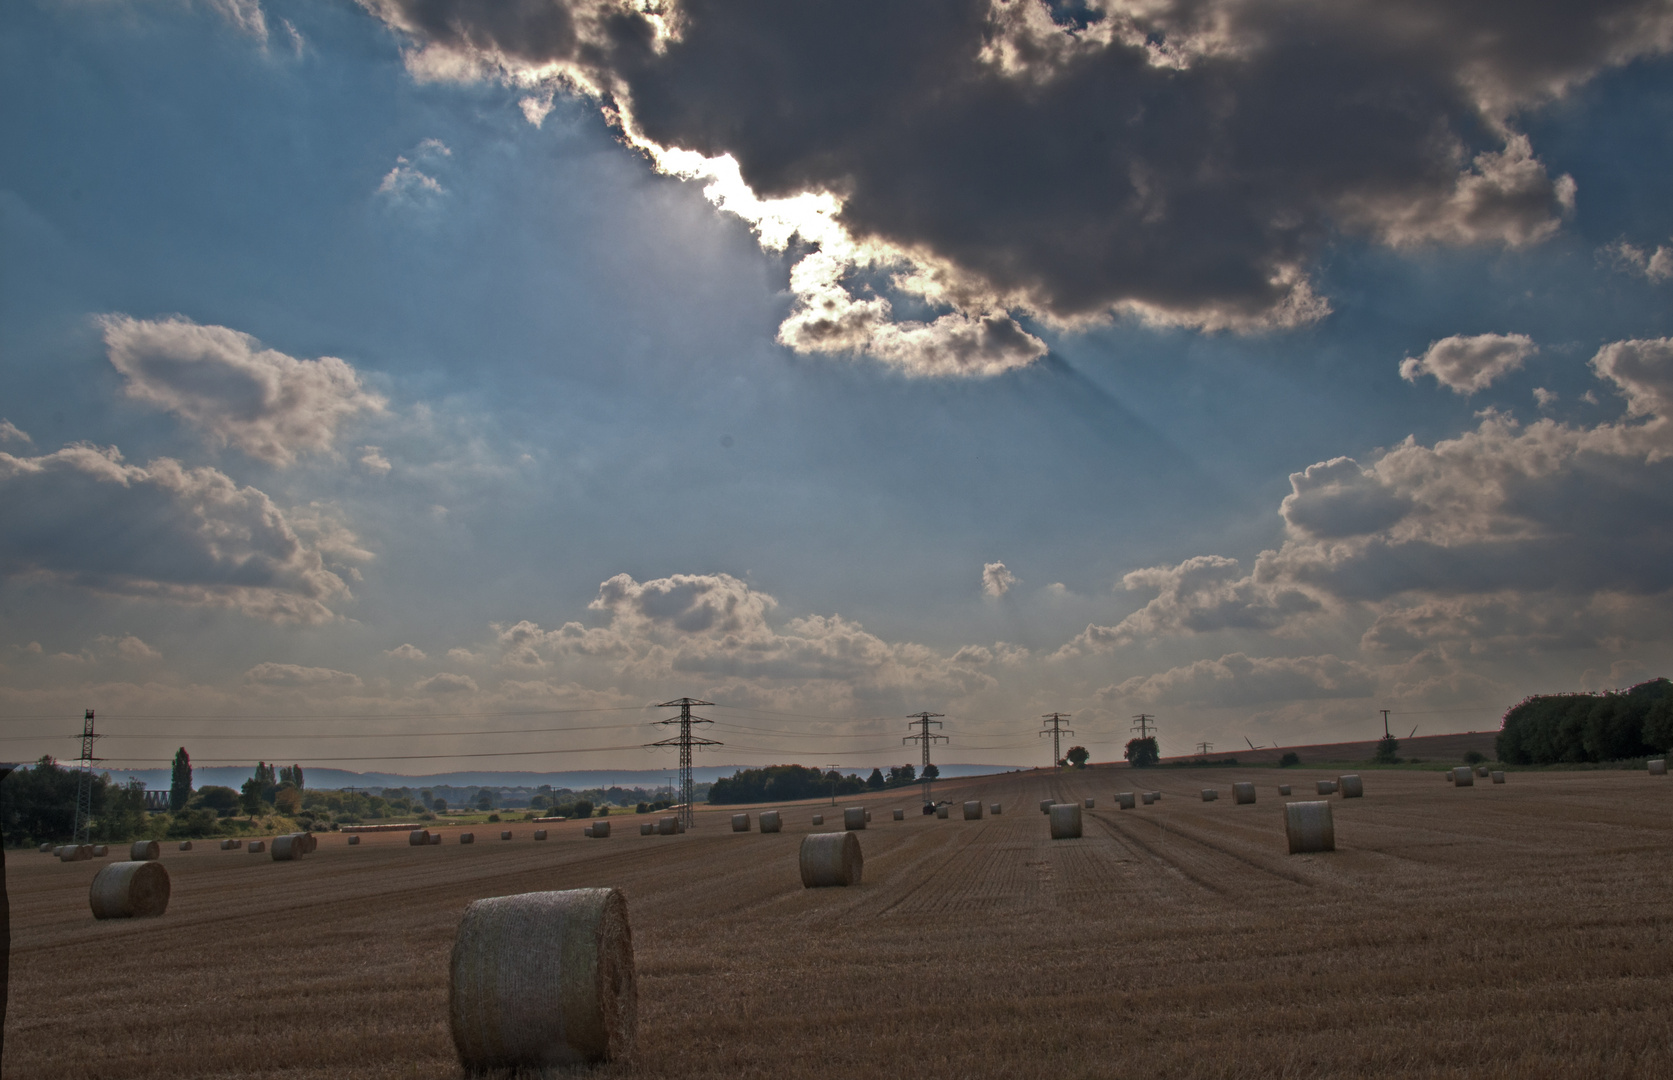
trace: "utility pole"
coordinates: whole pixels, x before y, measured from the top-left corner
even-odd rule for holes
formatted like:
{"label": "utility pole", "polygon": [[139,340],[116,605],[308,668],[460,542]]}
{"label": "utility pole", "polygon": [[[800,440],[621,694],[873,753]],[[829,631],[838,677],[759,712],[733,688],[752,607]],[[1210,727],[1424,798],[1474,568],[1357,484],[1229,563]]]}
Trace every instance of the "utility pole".
{"label": "utility pole", "polygon": [[924,711],[907,717],[911,722],[908,727],[919,726],[919,731],[903,738],[903,744],[912,741],[920,741],[922,748],[922,771],[923,797],[926,804],[930,803],[932,798],[932,779],[926,774],[931,762],[931,747],[934,741],[951,741],[947,736],[932,733],[930,729],[932,725],[938,728],[944,726],[934,719],[945,715]]}
{"label": "utility pole", "polygon": [[1197,743],[1197,752],[1201,755],[1206,756],[1213,748],[1213,744],[1205,741]]}
{"label": "utility pole", "polygon": [[708,706],[714,703],[683,697],[656,707],[661,708],[680,707],[680,716],[659,722],[659,726],[677,724],[681,727],[677,736],[647,745],[652,746],[678,746],[680,750],[680,770],[682,809],[679,817],[687,828],[694,827],[692,759],[692,746],[705,746],[724,745],[717,741],[693,735],[691,729],[694,723],[708,724],[713,721],[691,715],[692,706]]}
{"label": "utility pole", "polygon": [[1151,737],[1151,730],[1156,719],[1148,714],[1141,713],[1132,718],[1135,722],[1130,730],[1138,732],[1141,739]]}
{"label": "utility pole", "polygon": [[1071,735],[1075,734],[1074,730],[1061,728],[1061,722],[1072,714],[1055,713],[1043,715],[1042,719],[1050,721],[1050,728],[1037,733],[1038,736],[1051,735],[1053,739],[1053,768],[1058,768],[1063,760],[1060,745],[1060,736],[1065,732]]}
{"label": "utility pole", "polygon": [[99,737],[95,732],[95,710],[86,708],[82,735],[80,756],[77,760],[84,768],[79,782],[73,840],[77,845],[90,842],[90,831],[93,763],[98,760],[94,755],[94,741]]}
{"label": "utility pole", "polygon": [[1380,710],[1383,718],[1385,730],[1385,739],[1391,738],[1389,727],[1389,720],[1390,710],[1386,709]]}
{"label": "utility pole", "polygon": [[837,787],[840,781],[839,765],[833,764],[829,764],[826,769],[836,778],[831,781],[831,804],[834,808],[837,802],[836,797]]}

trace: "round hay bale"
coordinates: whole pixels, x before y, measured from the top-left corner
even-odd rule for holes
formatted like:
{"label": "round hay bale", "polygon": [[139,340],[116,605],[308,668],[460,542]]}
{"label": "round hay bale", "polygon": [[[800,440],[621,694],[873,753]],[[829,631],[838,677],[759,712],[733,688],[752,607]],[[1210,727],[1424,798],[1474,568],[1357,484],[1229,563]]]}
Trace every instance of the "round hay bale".
{"label": "round hay bale", "polygon": [[536,841],[545,841],[547,838],[547,830],[543,829],[538,829],[534,831],[533,838]]}
{"label": "round hay bale", "polygon": [[361,842],[361,836],[357,834],[352,834],[347,839],[347,844],[350,846],[358,846]]}
{"label": "round hay bale", "polygon": [[167,870],[158,860],[130,860],[110,864],[100,869],[90,886],[89,901],[94,917],[100,920],[118,918],[153,917],[162,915],[166,910],[170,896],[170,882]]}
{"label": "round hay bale", "polygon": [[1291,795],[1291,785],[1287,784],[1283,784],[1278,787],[1279,794],[1286,797]]}
{"label": "round hay bale", "polygon": [[811,823],[816,826],[824,825],[824,817],[821,813],[817,815],[813,815],[811,819]]}
{"label": "round hay bale", "polygon": [[288,834],[274,838],[271,850],[271,857],[273,861],[293,861],[300,858],[306,852],[306,841],[304,837],[298,834]]}
{"label": "round hay bale", "polygon": [[1334,794],[1337,789],[1336,782],[1331,780],[1318,780],[1316,783],[1316,794],[1321,795],[1325,795]]}
{"label": "round hay bale", "polygon": [[805,888],[858,885],[862,877],[863,857],[859,840],[848,831],[838,833],[819,833],[806,836],[800,845],[799,860],[801,878]]}
{"label": "round hay bale", "polygon": [[1218,800],[1218,789],[1206,788],[1201,790],[1201,799],[1205,802],[1211,802]]}
{"label": "round hay bale", "polygon": [[1002,814],[1002,804],[1000,803],[996,802],[989,805],[989,813],[993,815],[998,815]]}
{"label": "round hay bale", "polygon": [[105,858],[108,854],[108,846],[104,844],[92,845],[91,852],[92,857],[99,858]]}
{"label": "round hay bale", "polygon": [[220,850],[232,850],[232,841],[229,839],[222,839],[219,845]]}
{"label": "round hay bale", "polygon": [[594,838],[609,838],[611,831],[611,822],[607,820],[600,820],[593,824],[590,835]]}
{"label": "round hay bale", "polygon": [[500,839],[503,841],[508,841],[514,838],[511,830],[502,830],[500,833]]}
{"label": "round hay bale", "polygon": [[1667,775],[1667,763],[1665,759],[1655,759],[1647,762],[1648,772],[1651,775],[1663,776]]}
{"label": "round hay bale", "polygon": [[443,834],[438,831],[430,834],[430,845],[441,845],[443,842]]}
{"label": "round hay bale", "polygon": [[1455,787],[1460,787],[1473,786],[1474,776],[1473,770],[1467,766],[1461,766],[1454,769],[1452,774]]}
{"label": "round hay bale", "polygon": [[72,862],[89,861],[92,857],[91,847],[87,845],[66,845],[59,848],[59,857],[61,862]]}
{"label": "round hay bale", "polygon": [[1151,792],[1154,801],[1162,801],[1163,793],[1158,790]]}
{"label": "round hay bale", "polygon": [[982,804],[978,801],[966,801],[963,805],[963,820],[981,820],[983,816],[983,809]]}
{"label": "round hay bale", "polygon": [[130,861],[146,861],[158,859],[161,851],[160,842],[153,840],[145,841],[132,841],[129,857]]}
{"label": "round hay bale", "polygon": [[473,844],[475,838],[473,832],[463,832],[459,837],[459,844]]}
{"label": "round hay bale", "polygon": [[639,825],[639,832],[641,836],[654,835],[656,831],[656,827],[654,822],[641,822]]}
{"label": "round hay bale", "polygon": [[248,844],[246,849],[249,853],[253,853],[257,854],[266,852],[267,846],[265,841],[255,840]]}
{"label": "round hay bale", "polygon": [[1076,803],[1052,804],[1049,813],[1050,837],[1054,840],[1082,837],[1082,807]]}
{"label": "round hay bale", "polygon": [[675,820],[675,830],[676,834],[685,834],[687,827],[683,817],[677,817]]}
{"label": "round hay bale", "polygon": [[935,814],[938,819],[945,820],[949,819],[950,815],[950,805],[946,804],[942,804],[935,807]]}
{"label": "round hay bale", "polygon": [[52,853],[55,847],[49,842],[39,844],[39,853]]}
{"label": "round hay bale", "polygon": [[658,835],[675,835],[677,832],[677,818],[670,816],[665,816],[658,819],[657,824],[657,831]]}
{"label": "round hay bale", "polygon": [[1343,798],[1358,798],[1363,797],[1363,783],[1361,777],[1357,774],[1345,774],[1338,777],[1337,785]]}
{"label": "round hay bale", "polygon": [[1055,801],[1050,798],[1041,800],[1039,807],[1042,814],[1049,814],[1050,808]]}
{"label": "round hay bale", "polygon": [[1234,782],[1232,788],[1234,799],[1234,804],[1239,805],[1254,804],[1257,800],[1256,788],[1253,782]]}
{"label": "round hay bale", "polygon": [[1121,792],[1116,795],[1119,810],[1130,810],[1135,808],[1136,804],[1135,794],[1132,792]]}
{"label": "round hay bale", "polygon": [[1086,798],[1084,801],[1084,807],[1087,809],[1091,809],[1095,808],[1095,798]]}
{"label": "round hay bale", "polygon": [[872,811],[868,809],[865,812],[865,821],[869,823],[872,819]]}
{"label": "round hay bale", "polygon": [[313,853],[318,848],[318,836],[314,833],[310,832],[306,834],[307,840],[307,849],[308,853]]}
{"label": "round hay bale", "polygon": [[1152,805],[1155,801],[1155,794],[1152,792],[1144,792],[1141,797],[1144,805]]}
{"label": "round hay bale", "polygon": [[1490,775],[1491,782],[1494,784],[1503,784],[1506,782],[1505,777],[1506,774],[1502,771],[1493,771]]}
{"label": "round hay bale", "polygon": [[750,815],[747,813],[733,814],[731,819],[732,831],[746,833],[751,831]]}
{"label": "round hay bale", "polygon": [[867,814],[863,807],[844,808],[843,815],[843,823],[845,831],[865,830],[867,822]]}
{"label": "round hay bale", "polygon": [[633,949],[625,900],[617,889],[579,889],[488,898],[471,903],[461,920],[450,960],[449,1015],[451,1034],[462,1067],[471,1074],[495,1069],[542,1068],[618,1060],[630,1054],[637,1034],[637,998]]}
{"label": "round hay bale", "polygon": [[420,829],[409,832],[409,846],[428,846],[430,842],[430,833],[426,830]]}
{"label": "round hay bale", "polygon": [[1296,854],[1335,851],[1335,842],[1332,809],[1329,801],[1306,801],[1285,803],[1285,822],[1290,855]]}
{"label": "round hay bale", "polygon": [[758,818],[758,825],[761,833],[776,833],[781,830],[782,824],[780,813],[776,811],[762,811]]}
{"label": "round hay bale", "polygon": [[1476,766],[1475,775],[1480,778],[1488,778],[1490,774],[1490,770],[1486,765]]}
{"label": "round hay bale", "polygon": [[905,818],[905,814],[904,809],[897,809],[892,810],[892,819],[896,821],[903,821]]}
{"label": "round hay bale", "polygon": [[193,842],[189,840],[179,842],[178,847],[178,851],[189,851],[193,850]]}
{"label": "round hay bale", "polygon": [[588,825],[583,828],[583,836],[590,837],[593,835],[593,829],[592,825]]}

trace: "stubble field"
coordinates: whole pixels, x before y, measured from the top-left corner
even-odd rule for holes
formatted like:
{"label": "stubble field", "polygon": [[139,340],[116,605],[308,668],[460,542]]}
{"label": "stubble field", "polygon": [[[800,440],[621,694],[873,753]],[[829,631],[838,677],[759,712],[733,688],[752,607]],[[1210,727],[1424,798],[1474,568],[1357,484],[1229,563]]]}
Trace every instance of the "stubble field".
{"label": "stubble field", "polygon": [[[155,1077],[458,1077],[446,1023],[448,953],[462,908],[475,898],[537,890],[616,885],[628,899],[639,974],[640,1039],[634,1056],[593,1076],[707,1078],[914,1075],[933,1077],[1663,1077],[1673,1075],[1673,874],[1669,862],[1673,780],[1636,773],[1512,774],[1509,783],[1454,790],[1435,772],[1367,772],[1364,800],[1334,799],[1338,851],[1313,857],[1286,855],[1279,781],[1309,799],[1318,770],[1021,773],[937,784],[937,797],[1004,803],[1004,815],[970,822],[921,816],[913,790],[846,800],[873,809],[859,888],[803,890],[796,849],[826,805],[793,804],[782,835],[732,834],[728,808],[702,812],[692,833],[640,838],[637,817],[615,818],[612,838],[591,841],[566,822],[539,844],[522,822],[509,843],[482,826],[475,845],[409,848],[405,834],[322,836],[318,852],[292,864],[200,842],[190,854],[164,849],[175,895],[164,918],[98,923],[87,910],[87,888],[100,863],[63,864],[32,852],[7,853],[14,944],[2,1070],[16,1078]],[[1051,842],[1038,801],[1091,798],[1082,840]],[[1166,793],[1157,805],[1119,812],[1112,794],[1142,786]],[[1256,780],[1258,804],[1233,806],[1230,783]]]}

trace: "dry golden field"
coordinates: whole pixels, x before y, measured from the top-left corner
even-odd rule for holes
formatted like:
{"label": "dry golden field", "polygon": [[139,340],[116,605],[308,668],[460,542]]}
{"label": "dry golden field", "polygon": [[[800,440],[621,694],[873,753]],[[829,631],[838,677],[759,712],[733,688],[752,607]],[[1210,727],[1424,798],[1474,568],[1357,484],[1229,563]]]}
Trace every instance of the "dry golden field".
{"label": "dry golden field", "polygon": [[[639,837],[636,817],[615,818],[616,836],[592,841],[566,822],[541,844],[523,823],[510,843],[480,826],[476,845],[409,848],[405,834],[323,837],[318,852],[292,864],[200,842],[191,854],[164,850],[175,893],[164,918],[97,924],[88,912],[87,887],[99,863],[64,864],[29,851],[7,855],[14,938],[3,1074],[20,1078],[153,1077],[457,1077],[446,1021],[448,955],[460,912],[472,898],[608,884],[627,893],[639,967],[640,1041],[633,1059],[597,1070],[598,1077],[1248,1077],[1670,1077],[1673,1066],[1673,779],[1631,772],[1511,774],[1509,783],[1454,790],[1437,772],[1366,772],[1366,798],[1335,803],[1338,849],[1333,855],[1287,856],[1278,782],[1309,799],[1319,770],[1096,770],[1075,774],[1024,773],[937,784],[938,797],[1003,802],[1005,814],[975,822],[921,816],[912,791],[850,800],[878,811],[863,835],[864,882],[859,888],[803,890],[795,858],[817,804],[791,806],[782,835],[732,834],[728,808],[702,812],[698,829],[678,837]],[[1096,796],[1081,840],[1050,842],[1038,801]],[[1119,812],[1112,794],[1145,785],[1166,792],[1160,804]],[[1231,781],[1255,779],[1259,803],[1234,806]],[[1202,786],[1221,789],[1217,803],[1199,801]]]}

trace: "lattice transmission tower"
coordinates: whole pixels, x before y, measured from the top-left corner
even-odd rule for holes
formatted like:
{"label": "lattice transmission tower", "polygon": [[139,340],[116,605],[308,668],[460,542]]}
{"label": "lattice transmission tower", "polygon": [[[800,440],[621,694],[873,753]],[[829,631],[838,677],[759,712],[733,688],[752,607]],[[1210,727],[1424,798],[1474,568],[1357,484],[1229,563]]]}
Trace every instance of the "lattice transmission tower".
{"label": "lattice transmission tower", "polygon": [[682,806],[680,817],[686,828],[694,827],[694,786],[692,770],[692,752],[694,746],[718,746],[724,743],[694,735],[691,730],[694,723],[708,724],[714,721],[691,715],[692,706],[711,706],[715,703],[686,698],[682,698],[656,706],[660,708],[680,707],[680,716],[659,722],[659,726],[679,724],[679,735],[647,745],[656,747],[677,746],[680,751],[680,787]]}
{"label": "lattice transmission tower", "polygon": [[1053,739],[1053,758],[1052,763],[1054,768],[1059,767],[1063,760],[1060,745],[1061,735],[1066,733],[1074,736],[1075,732],[1071,729],[1062,728],[1060,723],[1071,715],[1055,712],[1041,717],[1051,725],[1038,732],[1038,736],[1051,735]]}
{"label": "lattice transmission tower", "polygon": [[94,755],[94,743],[98,736],[95,731],[95,710],[86,708],[83,729],[81,736],[81,751],[77,761],[82,767],[82,773],[79,779],[73,840],[77,844],[90,843],[93,763],[98,760]]}
{"label": "lattice transmission tower", "polygon": [[923,791],[923,797],[926,804],[932,801],[932,779],[927,773],[931,763],[931,747],[935,741],[950,742],[950,737],[930,732],[931,725],[937,728],[944,726],[936,718],[944,715],[925,711],[909,715],[909,727],[918,726],[921,730],[903,738],[903,744],[914,741],[920,742],[922,747],[922,770],[920,774]]}

